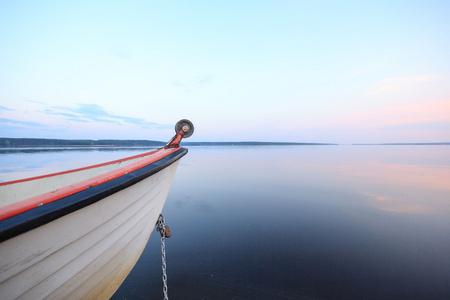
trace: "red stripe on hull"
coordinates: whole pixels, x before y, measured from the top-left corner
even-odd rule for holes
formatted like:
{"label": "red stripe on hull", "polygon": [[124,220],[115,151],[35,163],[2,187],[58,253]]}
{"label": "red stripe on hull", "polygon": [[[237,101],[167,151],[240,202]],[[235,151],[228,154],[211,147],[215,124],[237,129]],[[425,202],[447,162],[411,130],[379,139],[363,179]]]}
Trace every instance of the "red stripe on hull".
{"label": "red stripe on hull", "polygon": [[14,181],[2,183],[0,185],[11,185],[16,183],[30,181],[48,177],[51,177],[74,172],[100,167],[142,157],[142,159],[112,171],[75,183],[53,191],[45,193],[4,206],[0,208],[0,220],[4,220],[32,209],[38,206],[53,202],[60,199],[109,181],[139,169],[155,162],[165,157],[178,150],[180,148],[174,148],[170,149],[158,149],[158,150],[109,162],[72,170],[46,175]]}

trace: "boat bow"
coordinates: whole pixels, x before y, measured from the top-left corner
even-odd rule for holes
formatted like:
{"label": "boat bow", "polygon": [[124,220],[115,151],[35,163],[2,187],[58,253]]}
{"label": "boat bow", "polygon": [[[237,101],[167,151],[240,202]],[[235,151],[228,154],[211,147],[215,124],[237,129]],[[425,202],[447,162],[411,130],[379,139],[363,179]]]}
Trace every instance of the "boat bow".
{"label": "boat bow", "polygon": [[105,163],[73,170],[0,184],[0,198],[2,205],[0,209],[0,294],[3,299],[106,299],[112,296],[134,266],[147,243],[165,203],[179,161],[189,150],[179,146],[181,139],[192,135],[193,125],[187,120],[181,120],[176,127],[176,134],[166,146],[157,150]]}

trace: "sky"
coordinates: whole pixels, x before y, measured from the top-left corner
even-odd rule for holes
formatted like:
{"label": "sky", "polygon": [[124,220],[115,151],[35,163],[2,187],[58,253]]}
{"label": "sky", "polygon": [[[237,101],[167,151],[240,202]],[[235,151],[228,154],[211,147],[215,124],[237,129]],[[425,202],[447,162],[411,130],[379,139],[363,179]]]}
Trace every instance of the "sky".
{"label": "sky", "polygon": [[423,0],[335,1],[308,0],[276,1],[257,0],[199,1],[152,0],[114,1],[46,1],[0,0],[0,137],[83,139],[142,139],[168,141],[174,134],[174,124],[185,117],[194,123],[195,133],[188,141],[254,141],[339,143],[450,142],[450,1]]}

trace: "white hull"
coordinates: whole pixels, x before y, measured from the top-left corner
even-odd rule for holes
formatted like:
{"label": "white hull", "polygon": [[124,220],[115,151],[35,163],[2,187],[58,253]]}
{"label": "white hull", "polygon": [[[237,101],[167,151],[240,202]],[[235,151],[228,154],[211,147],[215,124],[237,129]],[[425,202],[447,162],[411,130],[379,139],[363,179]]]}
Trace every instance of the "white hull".
{"label": "white hull", "polygon": [[153,230],[166,200],[178,163],[176,162],[128,188],[124,189],[101,200],[41,226],[16,236],[0,243],[0,299],[107,299],[111,297],[129,273],[139,258]]}

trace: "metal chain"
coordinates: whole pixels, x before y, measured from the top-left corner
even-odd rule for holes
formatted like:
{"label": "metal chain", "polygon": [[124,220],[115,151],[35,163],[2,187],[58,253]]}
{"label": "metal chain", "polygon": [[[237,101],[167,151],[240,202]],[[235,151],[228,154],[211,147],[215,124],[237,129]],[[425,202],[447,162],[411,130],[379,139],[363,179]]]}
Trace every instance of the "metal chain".
{"label": "metal chain", "polygon": [[161,213],[158,221],[156,230],[160,232],[161,236],[161,243],[162,263],[162,269],[163,273],[162,277],[163,281],[163,286],[164,300],[168,300],[168,292],[167,279],[166,264],[165,243],[166,230],[165,227],[165,219],[164,217]]}

